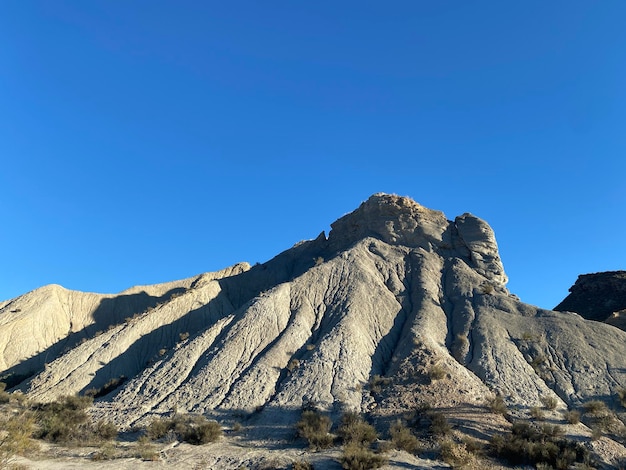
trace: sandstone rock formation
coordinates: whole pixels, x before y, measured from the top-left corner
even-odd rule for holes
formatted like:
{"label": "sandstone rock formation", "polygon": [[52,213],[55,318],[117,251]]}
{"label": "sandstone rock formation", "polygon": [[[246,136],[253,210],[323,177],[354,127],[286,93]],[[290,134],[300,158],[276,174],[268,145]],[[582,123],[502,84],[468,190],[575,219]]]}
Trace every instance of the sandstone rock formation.
{"label": "sandstone rock formation", "polygon": [[585,318],[598,321],[615,321],[614,318],[622,316],[621,312],[626,310],[626,271],[612,271],[580,275],[573,286],[569,290],[570,294],[558,305],[553,309],[557,311],[569,311],[578,313]]}
{"label": "sandstone rock formation", "polygon": [[[486,222],[468,213],[449,221],[441,212],[430,210],[407,198],[376,193],[356,210],[333,223],[329,236],[297,244],[266,263],[251,267],[244,265],[166,285],[140,288],[115,296],[73,293],[51,285],[0,305],[3,345],[2,368],[25,380],[14,379],[14,385],[36,400],[50,401],[61,395],[98,390],[94,417],[107,417],[126,429],[175,410],[203,413],[218,419],[244,418],[262,432],[279,436],[291,432],[302,407],[311,404],[336,416],[346,409],[368,413],[379,423],[387,423],[424,404],[448,414],[458,428],[487,435],[509,424],[484,406],[496,394],[502,395],[512,414],[522,417],[549,397],[560,411],[577,407],[591,399],[602,399],[618,413],[623,413],[616,395],[626,384],[626,333],[610,326],[586,320],[577,314],[543,310],[524,303],[509,293],[494,234]],[[626,455],[626,450],[614,442],[610,456],[602,457],[609,466]],[[38,337],[36,346],[26,345],[23,337]],[[433,370],[444,371],[441,380],[433,379]]]}

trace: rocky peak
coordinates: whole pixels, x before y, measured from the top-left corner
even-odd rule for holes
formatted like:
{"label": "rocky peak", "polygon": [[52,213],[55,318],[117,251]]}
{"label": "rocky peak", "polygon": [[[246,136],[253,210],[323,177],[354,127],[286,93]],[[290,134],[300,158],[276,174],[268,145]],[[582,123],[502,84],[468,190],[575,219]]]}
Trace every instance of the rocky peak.
{"label": "rocky peak", "polygon": [[341,217],[331,225],[332,229],[329,235],[329,240],[335,248],[348,246],[361,239],[369,236],[377,238],[389,244],[428,248],[433,244],[440,244],[449,222],[442,212],[428,209],[409,198],[392,195],[377,193],[364,202],[354,211]]}
{"label": "rocky peak", "polygon": [[570,294],[558,305],[553,309],[557,311],[569,311],[578,313],[585,318],[598,321],[605,321],[614,314],[626,309],[626,271],[610,271],[580,275],[573,286],[569,290]]}
{"label": "rocky peak", "polygon": [[409,198],[381,193],[376,193],[364,202],[354,211],[343,216],[332,224],[329,239],[330,246],[335,250],[341,250],[366,237],[373,237],[392,245],[401,245],[413,248],[422,248],[429,252],[439,252],[444,256],[461,257],[477,272],[495,283],[504,286],[508,280],[500,259],[494,233],[490,226],[483,220],[467,212],[453,221],[448,221],[443,212],[429,209]]}

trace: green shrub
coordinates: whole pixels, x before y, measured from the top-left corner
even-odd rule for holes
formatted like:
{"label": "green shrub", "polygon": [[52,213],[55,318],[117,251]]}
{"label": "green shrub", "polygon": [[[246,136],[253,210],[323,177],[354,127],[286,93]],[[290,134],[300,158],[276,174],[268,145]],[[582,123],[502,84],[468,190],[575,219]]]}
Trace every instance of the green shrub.
{"label": "green shrub", "polygon": [[340,460],[343,469],[348,470],[366,470],[379,468],[386,464],[386,459],[382,455],[374,453],[371,449],[359,445],[351,444],[344,448],[343,454]]}
{"label": "green shrub", "polygon": [[353,444],[369,445],[375,441],[378,437],[377,433],[374,427],[365,421],[359,414],[352,412],[343,413],[342,422],[338,430],[338,434],[344,444],[348,445]]}
{"label": "green shrub", "polygon": [[296,424],[298,435],[306,440],[311,448],[320,449],[331,447],[334,441],[333,436],[329,433],[332,426],[332,423],[329,417],[321,414],[314,410],[306,410],[302,412],[300,421]]}
{"label": "green shrub", "polygon": [[421,446],[420,442],[407,426],[406,426],[398,419],[390,428],[391,441],[395,449],[402,450],[411,453],[416,453],[421,450]]}

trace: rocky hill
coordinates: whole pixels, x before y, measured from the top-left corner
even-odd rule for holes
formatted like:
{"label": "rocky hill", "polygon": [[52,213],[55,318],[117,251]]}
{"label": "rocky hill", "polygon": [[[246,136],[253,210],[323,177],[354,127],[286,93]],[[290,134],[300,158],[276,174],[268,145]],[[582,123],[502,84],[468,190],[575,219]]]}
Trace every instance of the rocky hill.
{"label": "rocky hill", "polygon": [[573,286],[569,290],[570,294],[558,305],[553,309],[559,311],[569,311],[578,313],[585,318],[590,320],[603,321],[623,329],[626,325],[626,271],[612,271],[580,275]]}
{"label": "rocky hill", "polygon": [[[201,413],[224,423],[243,422],[251,438],[290,442],[303,409],[313,408],[337,421],[348,410],[364,415],[384,434],[395,421],[409,422],[417,410],[435,410],[451,423],[457,443],[468,437],[485,441],[508,430],[515,419],[534,419],[539,408],[553,424],[559,422],[574,441],[583,442],[601,466],[617,466],[626,453],[620,440],[625,416],[619,399],[626,386],[626,333],[609,325],[590,321],[577,314],[544,310],[524,303],[510,293],[493,232],[486,222],[468,213],[449,221],[441,212],[430,210],[407,198],[376,193],[357,209],[334,222],[329,235],[300,243],[267,262],[252,267],[246,264],[168,284],[135,288],[115,296],[73,292],[51,285],[0,304],[0,366],[11,386],[37,401],[52,401],[63,395],[91,393],[98,397],[91,412],[95,419],[106,418],[127,431],[148,424],[152,418],[183,412]],[[569,424],[561,415],[597,399],[608,406],[604,437],[591,439],[596,418],[583,416],[583,424]],[[506,409],[507,419],[492,406],[498,399]]]}

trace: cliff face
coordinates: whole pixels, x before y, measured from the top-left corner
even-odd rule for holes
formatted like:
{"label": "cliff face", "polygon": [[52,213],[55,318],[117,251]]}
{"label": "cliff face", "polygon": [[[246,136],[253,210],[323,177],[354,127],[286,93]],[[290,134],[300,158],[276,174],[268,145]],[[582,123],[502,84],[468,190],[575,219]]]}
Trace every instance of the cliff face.
{"label": "cliff face", "polygon": [[[266,434],[292,428],[303,406],[312,404],[333,415],[349,410],[367,413],[377,422],[388,423],[423,405],[448,413],[459,429],[478,430],[485,435],[509,425],[501,416],[492,414],[484,404],[498,392],[516,417],[524,417],[548,398],[556,402],[556,412],[577,407],[589,399],[602,399],[621,413],[616,393],[626,385],[626,333],[575,314],[542,310],[522,302],[506,290],[506,278],[493,232],[486,222],[468,213],[449,221],[441,212],[430,210],[407,198],[376,193],[356,210],[333,223],[330,234],[295,246],[267,262],[250,268],[246,265],[194,278],[173,295],[124,321],[110,324],[108,328],[46,361],[46,367],[18,386],[36,400],[52,400],[61,395],[96,389],[101,396],[92,414],[110,419],[125,429],[174,410],[202,413],[216,417],[243,416]],[[5,305],[0,315],[6,326],[12,323],[11,309],[36,317],[38,313],[19,298]],[[27,324],[12,324],[10,331],[37,330],[37,320]],[[84,311],[46,310],[45,315],[85,315]],[[616,444],[608,461],[626,454],[626,449]]]}
{"label": "cliff face", "polygon": [[626,271],[612,271],[580,275],[573,286],[569,290],[570,294],[554,309],[558,311],[569,311],[578,313],[585,318],[589,320],[614,322],[616,318],[622,317],[626,308]]}

